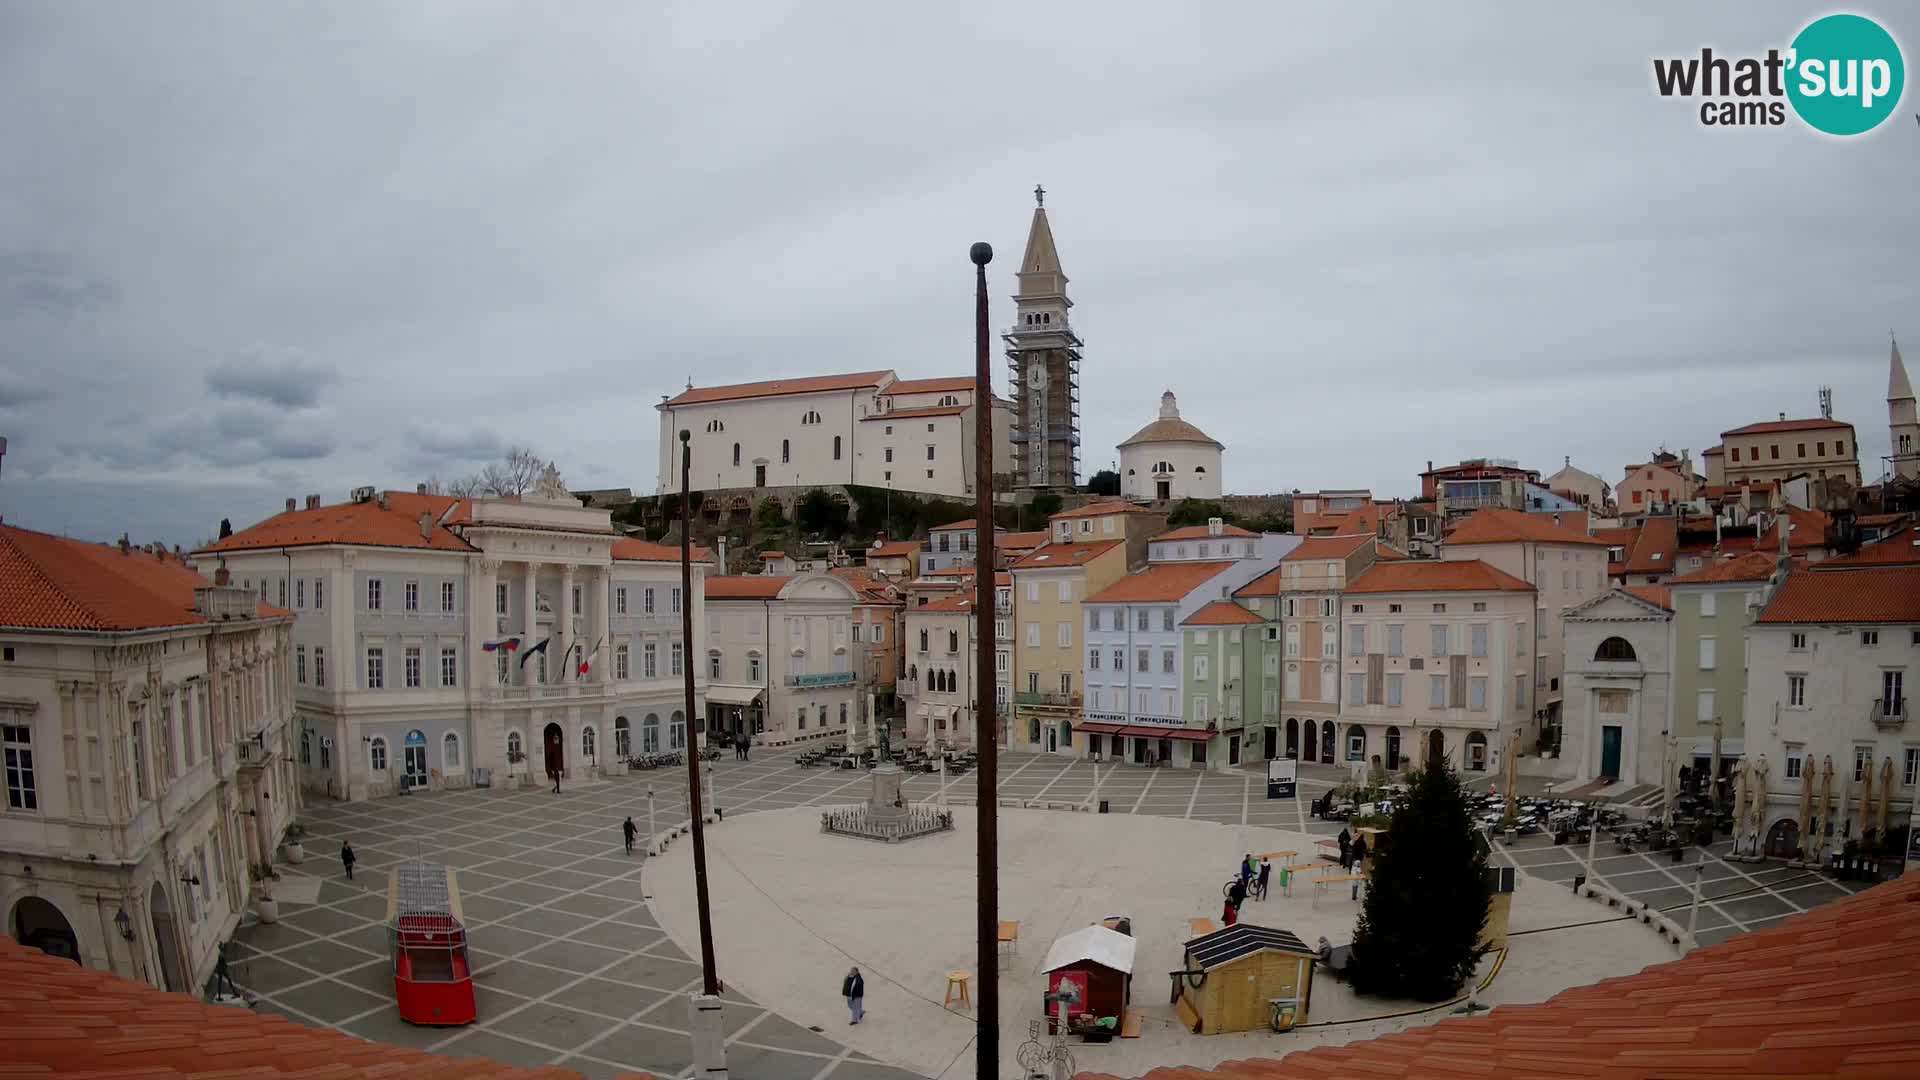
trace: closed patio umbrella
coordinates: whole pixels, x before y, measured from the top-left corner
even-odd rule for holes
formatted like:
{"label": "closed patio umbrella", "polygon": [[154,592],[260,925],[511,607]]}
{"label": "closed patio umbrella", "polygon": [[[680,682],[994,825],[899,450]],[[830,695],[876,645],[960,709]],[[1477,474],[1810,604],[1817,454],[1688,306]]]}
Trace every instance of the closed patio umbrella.
{"label": "closed patio umbrella", "polygon": [[1763,755],[1752,764],[1749,795],[1752,823],[1749,853],[1756,855],[1761,853],[1764,837],[1768,824],[1767,797],[1770,766]]}
{"label": "closed patio umbrella", "polygon": [[1735,849],[1740,851],[1747,828],[1747,812],[1749,763],[1744,758],[1734,766],[1734,801],[1732,815]]}
{"label": "closed patio umbrella", "polygon": [[1884,840],[1888,832],[1893,785],[1894,765],[1892,758],[1888,756],[1883,761],[1881,776],[1881,788],[1882,794],[1878,808],[1878,835]]}
{"label": "closed patio umbrella", "polygon": [[1823,759],[1821,786],[1817,809],[1815,847],[1815,861],[1823,863],[1828,844],[1828,834],[1832,824],[1833,782],[1833,762],[1830,755]]}
{"label": "closed patio umbrella", "polygon": [[1854,834],[1863,844],[1874,822],[1873,800],[1874,796],[1874,772],[1870,757],[1862,773],[1863,781],[1859,815],[1859,827]]}
{"label": "closed patio umbrella", "polygon": [[1799,836],[1800,858],[1804,861],[1810,860],[1813,851],[1812,838],[1812,794],[1817,781],[1810,761],[1803,761],[1799,781],[1801,795],[1799,817]]}

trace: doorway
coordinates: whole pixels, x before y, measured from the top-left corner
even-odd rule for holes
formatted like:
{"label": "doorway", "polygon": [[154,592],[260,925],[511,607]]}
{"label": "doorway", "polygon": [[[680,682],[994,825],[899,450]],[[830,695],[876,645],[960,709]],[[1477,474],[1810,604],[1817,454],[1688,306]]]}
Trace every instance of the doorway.
{"label": "doorway", "polygon": [[1278,729],[1272,726],[1267,726],[1264,730],[1264,759],[1271,760],[1277,757]]}
{"label": "doorway", "polygon": [[1602,743],[1600,776],[1611,782],[1617,782],[1621,776],[1622,728],[1616,725],[1602,725]]}
{"label": "doorway", "polygon": [[416,730],[409,731],[405,737],[403,750],[404,770],[404,785],[407,790],[422,789],[426,787],[428,774],[426,741],[423,732]]}
{"label": "doorway", "polygon": [[155,945],[159,955],[163,988],[173,992],[185,992],[189,989],[180,965],[178,950],[175,919],[168,896],[161,883],[157,881],[151,887],[149,899]]}
{"label": "doorway", "polygon": [[1286,723],[1285,753],[1287,758],[1296,760],[1300,757],[1299,736],[1299,721],[1295,718],[1289,718]]}
{"label": "doorway", "polygon": [[549,723],[543,731],[544,764],[549,779],[562,775],[564,768],[564,739],[562,730],[557,723]]}
{"label": "doorway", "polygon": [[1772,826],[1767,835],[1765,850],[1767,856],[1777,858],[1792,858],[1799,855],[1799,824],[1791,818],[1783,818]]}
{"label": "doorway", "polygon": [[1310,719],[1303,724],[1304,736],[1304,761],[1313,762],[1317,760],[1317,723]]}
{"label": "doorway", "polygon": [[1045,732],[1045,738],[1046,750],[1049,752],[1055,752],[1057,748],[1057,737],[1058,733],[1055,727],[1049,725]]}
{"label": "doorway", "polygon": [[1336,761],[1335,741],[1337,732],[1335,725],[1331,720],[1321,723],[1321,762],[1326,763],[1332,763]]}
{"label": "doorway", "polygon": [[1445,761],[1444,742],[1443,734],[1439,729],[1431,730],[1428,740],[1428,761]]}
{"label": "doorway", "polygon": [[1146,760],[1146,755],[1147,739],[1142,737],[1136,737],[1134,740],[1133,753],[1133,764],[1145,764]]}
{"label": "doorway", "polygon": [[1391,726],[1386,730],[1385,768],[1390,773],[1399,771],[1401,762],[1400,749],[1401,736],[1397,726]]}
{"label": "doorway", "polygon": [[1169,501],[1171,496],[1170,489],[1170,480],[1156,480],[1156,500],[1163,502]]}
{"label": "doorway", "polygon": [[16,904],[11,921],[14,939],[26,947],[37,949],[49,955],[81,963],[76,934],[60,910],[50,902],[38,896],[25,896]]}
{"label": "doorway", "polygon": [[767,466],[763,464],[755,464],[755,486],[761,488],[766,487],[766,474]]}
{"label": "doorway", "polygon": [[1240,751],[1241,735],[1230,735],[1228,746],[1228,764],[1231,766],[1240,764]]}

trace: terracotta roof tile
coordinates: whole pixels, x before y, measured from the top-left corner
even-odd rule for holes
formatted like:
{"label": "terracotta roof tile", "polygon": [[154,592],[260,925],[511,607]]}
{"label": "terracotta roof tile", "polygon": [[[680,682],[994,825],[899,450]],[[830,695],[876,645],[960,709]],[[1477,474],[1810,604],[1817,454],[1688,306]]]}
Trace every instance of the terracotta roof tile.
{"label": "terracotta roof tile", "polygon": [[[1152,541],[1174,541],[1194,539],[1208,539],[1212,534],[1209,525],[1199,525],[1180,527],[1152,537]],[[1231,524],[1223,524],[1220,536],[1239,538],[1255,538],[1259,534]]]}
{"label": "terracotta roof tile", "polygon": [[973,591],[964,589],[951,595],[941,597],[925,605],[911,609],[910,614],[964,614],[972,612],[975,598]]}
{"label": "terracotta roof tile", "polygon": [[1383,543],[1376,543],[1376,559],[1380,561],[1393,561],[1406,560],[1412,557],[1407,552]]}
{"label": "terracotta roof tile", "polygon": [[1375,542],[1375,537],[1369,533],[1326,536],[1309,536],[1282,558],[1282,562],[1299,562],[1344,559],[1369,543]]}
{"label": "terracotta roof tile", "polygon": [[707,578],[705,584],[705,599],[710,600],[760,600],[775,599],[786,584],[793,580],[793,575],[725,575]]}
{"label": "terracotta roof tile", "polygon": [[1256,624],[1264,622],[1263,618],[1244,607],[1229,600],[1215,600],[1197,610],[1183,621],[1182,625],[1195,626],[1210,626]]}
{"label": "terracotta roof tile", "polygon": [[1844,570],[1862,567],[1912,565],[1920,565],[1920,531],[1910,526],[1891,533],[1851,554],[1815,564],[1815,568],[1821,570]]}
{"label": "terracotta roof tile", "polygon": [[1777,568],[1777,556],[1762,552],[1750,552],[1668,580],[1667,586],[1741,582],[1762,582],[1768,580]]}
{"label": "terracotta roof tile", "polygon": [[1556,524],[1551,514],[1535,514],[1497,508],[1490,508],[1475,512],[1460,522],[1446,538],[1446,543],[1455,545],[1466,544],[1525,542],[1596,545],[1607,546],[1605,542],[1583,531]]}
{"label": "terracotta roof tile", "polygon": [[1281,589],[1282,573],[1280,567],[1275,567],[1236,589],[1232,595],[1236,598],[1261,598],[1278,596]]}
{"label": "terracotta roof tile", "polygon": [[1145,426],[1117,446],[1124,447],[1146,443],[1186,442],[1207,445],[1223,449],[1221,444],[1186,420],[1174,417],[1156,419]]}
{"label": "terracotta roof tile", "polygon": [[1171,602],[1181,599],[1234,564],[1230,562],[1210,561],[1206,562],[1167,562],[1150,564],[1146,569],[1121,578],[1099,592],[1086,598],[1085,603],[1138,603]]}
{"label": "terracotta roof tile", "polygon": [[1105,515],[1115,513],[1150,513],[1147,508],[1119,499],[1108,499],[1090,503],[1080,507],[1059,512],[1050,516],[1049,521]]}
{"label": "terracotta roof tile", "polygon": [[1030,550],[1043,545],[1049,541],[1049,533],[1045,529],[1029,531],[1007,533],[996,536],[995,543],[996,551]]}
{"label": "terracotta roof tile", "polygon": [[1849,570],[1843,573],[1790,572],[1775,592],[1756,621],[1762,623],[1920,623],[1920,565]]}
{"label": "terracotta roof tile", "polygon": [[[123,554],[118,547],[86,542],[0,524],[0,626],[109,632],[204,624],[209,621],[195,611],[194,589],[213,584],[171,553],[157,555],[135,547]],[[257,604],[259,617],[273,617],[287,614],[269,605]]]}
{"label": "terracotta roof tile", "polygon": [[1409,560],[1403,561],[1377,562],[1349,583],[1345,591],[1349,593],[1389,593],[1499,591],[1533,592],[1535,587],[1480,560],[1441,561],[1437,560]]}
{"label": "terracotta roof tile", "polygon": [[1678,535],[1676,519],[1670,516],[1653,516],[1646,519],[1627,555],[1623,571],[1630,574],[1653,574],[1674,572],[1676,554],[1678,550]]}
{"label": "terracotta roof tile", "polygon": [[[970,518],[963,520],[935,526],[929,528],[928,532],[967,530],[976,531],[976,519]],[[1001,531],[998,526],[994,526],[998,535]]]}
{"label": "terracotta roof tile", "polygon": [[4,938],[0,944],[0,1022],[0,1076],[41,1077],[51,1080],[410,1080],[581,1080],[580,1073],[559,1067],[523,1068],[470,1058],[457,1058],[363,1040],[340,1031],[304,1028],[278,1016],[257,1015],[245,1009],[204,1004],[183,995],[167,993],[37,952]]}
{"label": "terracotta roof tile", "polygon": [[882,370],[835,375],[795,378],[688,389],[657,407],[675,407],[754,398],[875,388],[894,376],[891,370]]}
{"label": "terracotta roof tile", "polygon": [[1843,429],[1852,430],[1853,425],[1835,420],[1820,418],[1760,422],[1722,432],[1723,439],[1728,436],[1761,434],[1805,430],[1828,429]]}
{"label": "terracotta roof tile", "polygon": [[918,541],[905,540],[894,541],[876,545],[866,550],[867,559],[882,558],[914,557],[921,551],[921,545]]}
{"label": "terracotta roof tile", "polygon": [[971,376],[899,380],[889,384],[884,393],[891,395],[898,395],[932,393],[954,393],[970,391],[976,389],[976,378]]}
{"label": "terracotta roof tile", "polygon": [[[289,511],[278,514],[202,549],[208,553],[333,544],[460,551],[477,550],[447,528],[442,519],[466,510],[469,502],[451,496],[423,495],[411,492],[386,492],[387,507],[383,509],[377,499]],[[432,517],[426,535],[421,534],[420,519],[423,513]]]}
{"label": "terracotta roof tile", "polygon": [[1664,586],[1656,585],[1630,585],[1625,587],[1626,592],[1640,599],[1657,605],[1669,611],[1673,610],[1670,589]]}
{"label": "terracotta roof tile", "polygon": [[1045,569],[1081,565],[1125,542],[1119,539],[1076,543],[1050,543],[1035,549],[1013,563],[1012,569]]}

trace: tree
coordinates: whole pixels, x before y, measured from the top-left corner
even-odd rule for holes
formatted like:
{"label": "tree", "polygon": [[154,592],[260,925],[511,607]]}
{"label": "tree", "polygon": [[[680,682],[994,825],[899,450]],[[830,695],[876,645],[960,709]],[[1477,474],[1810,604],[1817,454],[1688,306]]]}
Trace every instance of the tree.
{"label": "tree", "polygon": [[1366,897],[1353,940],[1350,979],[1356,991],[1384,997],[1436,1002],[1456,995],[1486,950],[1479,940],[1491,902],[1484,843],[1475,834],[1464,790],[1443,757],[1430,757],[1424,772],[1409,774],[1409,796],[1397,805],[1383,843],[1374,850]]}
{"label": "tree", "polygon": [[1027,508],[1027,518],[1030,529],[1045,529],[1048,517],[1061,511],[1062,501],[1060,496],[1051,492],[1043,492],[1032,499]]}
{"label": "tree", "polygon": [[429,494],[446,494],[461,498],[486,497],[517,497],[526,495],[535,489],[542,475],[551,463],[529,449],[517,446],[509,449],[503,461],[490,464],[477,473],[443,483],[436,476],[427,481]]}
{"label": "tree", "polygon": [[1109,469],[1103,469],[1093,474],[1087,485],[1087,491],[1092,494],[1106,496],[1119,496],[1121,489],[1121,477],[1116,471]]}
{"label": "tree", "polygon": [[764,530],[778,530],[786,527],[787,521],[784,511],[778,499],[772,496],[767,496],[760,501],[755,510],[755,523],[758,528]]}
{"label": "tree", "polygon": [[846,504],[823,489],[814,488],[808,491],[798,500],[795,509],[795,520],[804,534],[829,539],[838,539],[847,533],[849,514]]}
{"label": "tree", "polygon": [[1268,513],[1237,523],[1251,531],[1265,533],[1290,533],[1292,529],[1292,518],[1284,513]]}
{"label": "tree", "polygon": [[224,539],[232,536],[233,530],[229,518],[222,518],[219,527],[219,539]]}
{"label": "tree", "polygon": [[1182,499],[1174,505],[1169,514],[1168,521],[1169,527],[1207,524],[1210,518],[1217,517],[1230,524],[1236,521],[1232,511],[1219,502],[1210,500]]}

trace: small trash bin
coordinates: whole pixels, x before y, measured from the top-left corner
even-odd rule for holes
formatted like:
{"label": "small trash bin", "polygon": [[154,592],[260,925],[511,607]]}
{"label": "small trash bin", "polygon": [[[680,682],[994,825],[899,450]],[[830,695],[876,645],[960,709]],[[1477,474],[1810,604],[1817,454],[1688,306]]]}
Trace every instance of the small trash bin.
{"label": "small trash bin", "polygon": [[1105,814],[1109,813],[1109,801],[1104,799],[1099,801],[1098,812],[1101,814]]}

